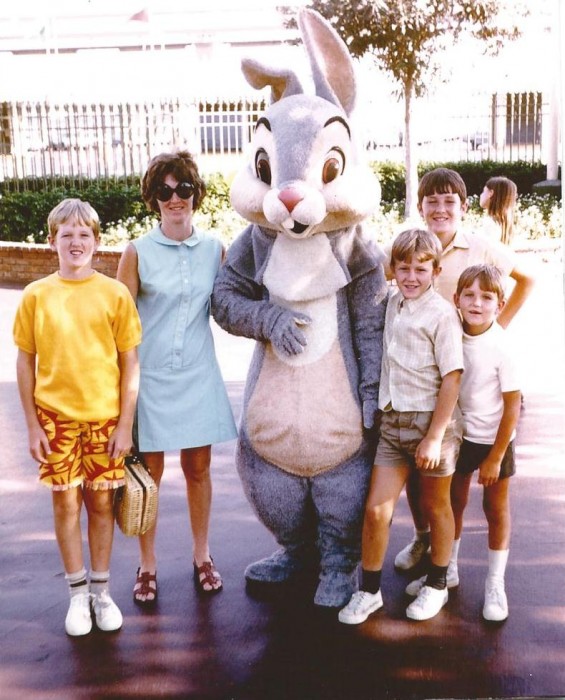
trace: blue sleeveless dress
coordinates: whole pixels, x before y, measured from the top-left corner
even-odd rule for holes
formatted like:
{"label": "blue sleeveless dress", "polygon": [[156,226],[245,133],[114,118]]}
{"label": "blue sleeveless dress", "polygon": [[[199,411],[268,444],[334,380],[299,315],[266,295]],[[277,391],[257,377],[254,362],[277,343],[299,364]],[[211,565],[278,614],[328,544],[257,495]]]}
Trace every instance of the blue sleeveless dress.
{"label": "blue sleeveless dress", "polygon": [[233,439],[237,433],[231,408],[216,356],[210,324],[210,296],[221,261],[222,246],[219,240],[194,228],[191,237],[181,242],[168,239],[158,227],[133,242],[138,256],[139,287],[137,305],[143,329],[143,338],[139,350],[141,375],[137,411],[139,451],[169,451],[212,444]]}

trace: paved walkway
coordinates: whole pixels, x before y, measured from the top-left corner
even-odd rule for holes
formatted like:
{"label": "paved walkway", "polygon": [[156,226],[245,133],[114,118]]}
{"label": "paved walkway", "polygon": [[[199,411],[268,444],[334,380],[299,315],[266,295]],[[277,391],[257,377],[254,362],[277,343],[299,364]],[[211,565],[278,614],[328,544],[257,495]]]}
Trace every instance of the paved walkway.
{"label": "paved walkway", "polygon": [[[547,263],[537,256],[531,260],[540,277],[536,291],[512,329],[523,364],[525,403],[517,443],[519,473],[512,485],[514,528],[507,580],[511,615],[502,626],[484,624],[480,615],[486,563],[486,529],[480,503],[480,490],[474,485],[461,550],[461,584],[439,616],[425,623],[408,622],[404,615],[406,577],[392,570],[393,554],[411,535],[411,522],[403,496],[395,516],[383,582],[385,608],[359,627],[347,627],[312,606],[310,585],[264,596],[246,589],[242,574],[246,564],[273,551],[274,541],[255,518],[244,497],[233,464],[233,442],[214,449],[214,508],[211,539],[212,552],[225,580],[225,591],[213,598],[198,597],[192,582],[191,553],[183,479],[173,454],[169,456],[163,485],[158,546],[160,599],[155,612],[139,611],[130,598],[137,561],[136,542],[117,532],[112,563],[112,591],[126,618],[122,630],[112,636],[95,631],[86,638],[69,639],[62,628],[67,604],[63,574],[54,539],[49,495],[36,483],[36,467],[27,454],[25,428],[14,377],[15,350],[11,340],[11,323],[21,290],[0,288],[0,696],[1,700],[109,698],[205,698],[227,700],[313,700],[529,697],[565,697],[565,342],[563,300],[563,268],[553,255]],[[233,338],[216,329],[217,349],[235,411],[239,414],[245,373],[252,346],[249,341]]]}

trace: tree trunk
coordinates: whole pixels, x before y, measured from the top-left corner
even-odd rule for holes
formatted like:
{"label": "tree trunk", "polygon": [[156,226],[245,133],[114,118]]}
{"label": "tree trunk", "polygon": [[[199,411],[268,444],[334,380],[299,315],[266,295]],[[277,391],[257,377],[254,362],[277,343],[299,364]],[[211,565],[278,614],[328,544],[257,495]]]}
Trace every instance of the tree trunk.
{"label": "tree trunk", "polygon": [[411,118],[411,105],[414,91],[412,82],[406,82],[404,86],[404,99],[405,103],[404,126],[405,137],[404,140],[404,147],[406,178],[406,192],[405,209],[404,213],[405,219],[414,221],[418,219],[417,200],[418,177],[417,170],[417,159],[414,153],[412,141]]}

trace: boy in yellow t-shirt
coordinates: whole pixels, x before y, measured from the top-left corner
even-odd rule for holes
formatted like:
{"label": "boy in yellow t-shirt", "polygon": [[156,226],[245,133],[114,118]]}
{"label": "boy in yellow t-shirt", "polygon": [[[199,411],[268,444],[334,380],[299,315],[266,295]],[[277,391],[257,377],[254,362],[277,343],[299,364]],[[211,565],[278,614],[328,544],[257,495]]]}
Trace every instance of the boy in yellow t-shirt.
{"label": "boy in yellow t-shirt", "polygon": [[[122,626],[122,614],[108,593],[109,569],[113,536],[113,493],[124,481],[124,458],[132,447],[132,427],[139,380],[137,347],[141,339],[141,324],[130,294],[123,284],[94,271],[91,261],[99,243],[100,224],[97,213],[89,204],[78,199],[64,199],[48,216],[49,244],[58,255],[60,270],[25,287],[14,323],[14,340],[18,347],[17,370],[18,387],[27,425],[30,454],[39,464],[40,481],[51,489],[56,537],[70,591],[70,604],[65,623],[66,632],[73,637],[88,634],[92,628],[91,607],[99,630],[114,631]],[[91,559],[90,584],[84,566],[80,517],[83,500],[88,514],[88,541]]]}

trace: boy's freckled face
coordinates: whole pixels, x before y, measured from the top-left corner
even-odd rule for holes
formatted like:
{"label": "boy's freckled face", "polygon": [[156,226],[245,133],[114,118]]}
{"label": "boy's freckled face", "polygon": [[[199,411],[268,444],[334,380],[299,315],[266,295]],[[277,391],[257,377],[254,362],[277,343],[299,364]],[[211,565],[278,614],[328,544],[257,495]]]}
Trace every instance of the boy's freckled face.
{"label": "boy's freckled face", "polygon": [[50,247],[58,253],[60,270],[63,276],[75,277],[86,276],[92,272],[92,258],[98,247],[98,241],[91,228],[77,222],[65,222],[59,226],[56,236],[48,238]]}
{"label": "boy's freckled face", "polygon": [[456,193],[450,192],[445,193],[435,193],[430,195],[424,196],[419,206],[420,212],[429,230],[438,236],[443,244],[446,245],[456,232],[460,226],[462,219],[467,207],[466,203],[461,202],[460,196]]}
{"label": "boy's freckled face", "polygon": [[426,292],[439,272],[440,268],[434,268],[433,260],[420,261],[416,260],[408,261],[396,261],[394,265],[394,277],[401,293],[405,299],[413,300],[418,298]]}
{"label": "boy's freckled face", "polygon": [[460,311],[463,319],[464,330],[471,335],[478,335],[489,329],[503,306],[503,302],[499,300],[498,296],[495,292],[483,290],[480,285],[478,280],[474,280],[472,285],[463,289],[460,295],[455,297],[455,302],[457,307]]}

